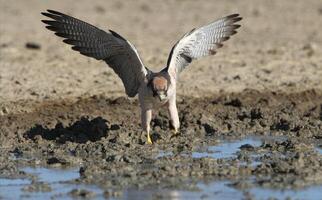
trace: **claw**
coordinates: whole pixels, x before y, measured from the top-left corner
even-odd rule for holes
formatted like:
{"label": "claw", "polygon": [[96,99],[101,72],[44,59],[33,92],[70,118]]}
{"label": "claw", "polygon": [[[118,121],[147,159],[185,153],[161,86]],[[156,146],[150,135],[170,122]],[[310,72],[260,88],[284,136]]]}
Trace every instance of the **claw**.
{"label": "claw", "polygon": [[180,133],[178,130],[179,129],[174,129],[170,131],[172,132],[172,134],[170,138],[171,139],[178,136]]}
{"label": "claw", "polygon": [[172,131],[173,135],[178,135],[179,133],[180,132],[176,129],[173,129]]}
{"label": "claw", "polygon": [[149,144],[153,144],[152,140],[151,139],[149,132],[147,134],[147,143]]}

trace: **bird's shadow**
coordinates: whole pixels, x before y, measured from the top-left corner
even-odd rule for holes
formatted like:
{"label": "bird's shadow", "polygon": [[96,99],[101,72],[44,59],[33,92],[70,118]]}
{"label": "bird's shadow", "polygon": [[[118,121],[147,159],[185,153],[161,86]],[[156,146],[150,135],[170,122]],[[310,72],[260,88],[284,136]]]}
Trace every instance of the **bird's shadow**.
{"label": "bird's shadow", "polygon": [[91,120],[83,116],[81,119],[68,126],[65,127],[61,122],[56,124],[56,126],[52,129],[46,128],[38,124],[33,127],[24,134],[24,137],[30,139],[35,140],[40,137],[45,140],[52,140],[58,143],[65,143],[68,141],[78,143],[85,143],[88,141],[94,142],[99,140],[103,137],[107,137],[109,130],[108,121],[101,117],[97,117]]}

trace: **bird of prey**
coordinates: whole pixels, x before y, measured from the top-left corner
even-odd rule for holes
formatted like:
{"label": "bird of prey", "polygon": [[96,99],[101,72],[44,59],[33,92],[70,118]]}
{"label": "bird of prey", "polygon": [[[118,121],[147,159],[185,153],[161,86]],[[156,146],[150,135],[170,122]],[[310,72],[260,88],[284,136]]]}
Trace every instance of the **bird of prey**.
{"label": "bird of prey", "polygon": [[141,125],[145,134],[147,134],[147,143],[152,144],[150,133],[150,124],[152,116],[152,110],[160,107],[166,105],[170,115],[170,122],[175,133],[178,133],[180,125],[176,103],[176,85],[179,75],[192,61],[208,55],[214,55],[219,47],[223,46],[223,42],[229,39],[232,35],[236,34],[240,25],[235,23],[243,19],[237,14],[233,14],[222,18],[202,27],[193,29],[187,33],[175,44],[171,50],[168,58],[166,67],[159,72],[153,72],[146,67],[140,58],[137,50],[132,44],[119,34],[111,30],[105,31],[78,19],[54,10],[48,10],[41,14],[52,19],[41,21],[46,24],[46,28],[54,32],[58,36],[65,38],[63,42],[72,45],[72,49],[78,51],[80,54],[94,58],[98,60],[104,60],[122,80],[126,94],[130,97],[134,97],[138,94],[141,111]]}

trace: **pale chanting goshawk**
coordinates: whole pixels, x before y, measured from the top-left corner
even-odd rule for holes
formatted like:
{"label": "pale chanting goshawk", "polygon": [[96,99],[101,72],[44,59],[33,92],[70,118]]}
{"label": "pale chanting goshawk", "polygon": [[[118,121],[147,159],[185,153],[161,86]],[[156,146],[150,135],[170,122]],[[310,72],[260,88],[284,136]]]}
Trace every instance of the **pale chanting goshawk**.
{"label": "pale chanting goshawk", "polygon": [[176,83],[179,75],[192,61],[202,57],[215,54],[218,48],[223,46],[223,42],[229,39],[232,35],[236,34],[240,25],[235,23],[242,19],[238,14],[234,14],[224,17],[205,26],[193,29],[184,35],[173,47],[168,58],[166,67],[159,72],[153,72],[144,65],[135,47],[128,41],[120,35],[112,30],[104,31],[88,23],[54,10],[47,10],[43,15],[52,19],[41,21],[47,24],[46,28],[55,32],[56,35],[65,38],[63,42],[72,45],[72,49],[77,51],[84,55],[100,60],[104,60],[115,72],[121,79],[125,88],[126,94],[130,97],[135,97],[138,93],[141,111],[141,123],[143,130],[147,135],[147,143],[152,144],[150,133],[150,124],[152,117],[152,110],[160,107],[166,104],[170,115],[170,121],[175,133],[178,133],[180,125],[176,103]]}

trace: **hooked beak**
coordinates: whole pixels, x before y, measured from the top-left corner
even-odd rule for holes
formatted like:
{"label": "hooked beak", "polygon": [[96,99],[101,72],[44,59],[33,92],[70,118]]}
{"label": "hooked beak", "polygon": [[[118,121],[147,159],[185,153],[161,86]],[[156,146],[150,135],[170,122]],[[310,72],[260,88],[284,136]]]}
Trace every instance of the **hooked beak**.
{"label": "hooked beak", "polygon": [[166,94],[165,96],[164,92],[158,92],[158,96],[160,100],[161,101],[165,99],[166,99]]}

